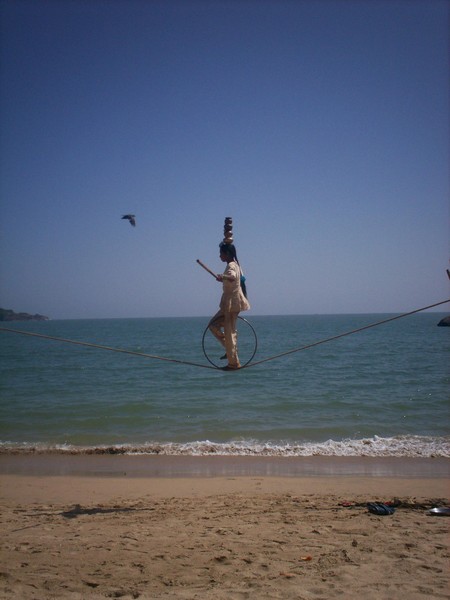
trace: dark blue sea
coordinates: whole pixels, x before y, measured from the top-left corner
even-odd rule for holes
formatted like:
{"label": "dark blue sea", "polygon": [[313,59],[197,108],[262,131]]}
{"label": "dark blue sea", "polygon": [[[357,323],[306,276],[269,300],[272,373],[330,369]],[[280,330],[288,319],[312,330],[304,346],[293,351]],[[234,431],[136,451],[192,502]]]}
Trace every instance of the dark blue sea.
{"label": "dark blue sea", "polygon": [[[175,318],[72,320],[0,323],[2,327],[138,353],[130,354],[0,330],[0,451],[115,452],[173,454],[395,456],[450,456],[450,328],[436,326],[443,314],[429,312],[413,315],[301,350],[306,346],[387,319],[392,315],[245,316],[249,322],[239,321],[239,345],[242,364],[252,360],[247,367],[236,372],[220,371],[222,350],[205,332],[208,318]],[[279,354],[284,355],[265,362],[258,362]]]}

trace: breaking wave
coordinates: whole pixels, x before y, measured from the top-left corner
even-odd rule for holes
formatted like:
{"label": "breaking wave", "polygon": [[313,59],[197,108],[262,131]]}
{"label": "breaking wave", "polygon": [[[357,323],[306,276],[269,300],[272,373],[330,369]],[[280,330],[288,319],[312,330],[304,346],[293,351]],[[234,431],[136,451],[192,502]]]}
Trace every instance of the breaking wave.
{"label": "breaking wave", "polygon": [[420,457],[424,458],[441,457],[450,457],[450,437],[403,436],[388,438],[375,436],[370,438],[357,439],[349,439],[338,441],[286,443],[259,442],[254,440],[245,440],[220,443],[206,440],[184,443],[169,442],[165,443],[150,442],[143,444],[126,444],[89,446],[33,444],[0,443],[0,454],[81,454],[85,455],[104,454],[186,456],[253,456],[300,457],[323,456],[358,457]]}

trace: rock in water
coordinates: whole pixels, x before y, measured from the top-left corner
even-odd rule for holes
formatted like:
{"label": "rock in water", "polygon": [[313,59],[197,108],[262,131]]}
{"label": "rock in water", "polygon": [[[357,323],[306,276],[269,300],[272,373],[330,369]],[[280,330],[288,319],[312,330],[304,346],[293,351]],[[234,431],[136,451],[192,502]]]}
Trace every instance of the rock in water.
{"label": "rock in water", "polygon": [[450,316],[448,316],[441,319],[441,320],[438,324],[438,326],[443,326],[450,327]]}

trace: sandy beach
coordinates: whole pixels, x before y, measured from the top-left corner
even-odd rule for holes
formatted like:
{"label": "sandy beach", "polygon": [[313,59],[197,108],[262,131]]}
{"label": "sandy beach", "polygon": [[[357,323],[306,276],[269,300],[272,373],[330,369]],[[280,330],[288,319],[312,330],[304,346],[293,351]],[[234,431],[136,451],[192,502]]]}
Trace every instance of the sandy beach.
{"label": "sandy beach", "polygon": [[[280,462],[272,458],[254,460],[218,457],[40,456],[4,456],[0,456],[1,550],[0,595],[2,599],[98,598],[299,599],[359,598],[391,600],[406,597],[410,599],[449,598],[449,518],[429,514],[430,507],[449,505],[448,459],[343,459],[316,457]],[[366,503],[376,501],[395,504],[394,515],[379,516],[369,513]]]}

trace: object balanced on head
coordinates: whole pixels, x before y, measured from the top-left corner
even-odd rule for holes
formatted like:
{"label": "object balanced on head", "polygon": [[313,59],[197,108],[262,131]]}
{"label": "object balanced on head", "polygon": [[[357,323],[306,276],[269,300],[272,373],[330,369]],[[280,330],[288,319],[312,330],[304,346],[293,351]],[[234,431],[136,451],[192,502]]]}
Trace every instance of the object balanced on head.
{"label": "object balanced on head", "polygon": [[224,236],[223,243],[226,244],[233,244],[233,234],[232,230],[233,228],[232,219],[231,217],[227,217],[225,218],[224,227]]}

